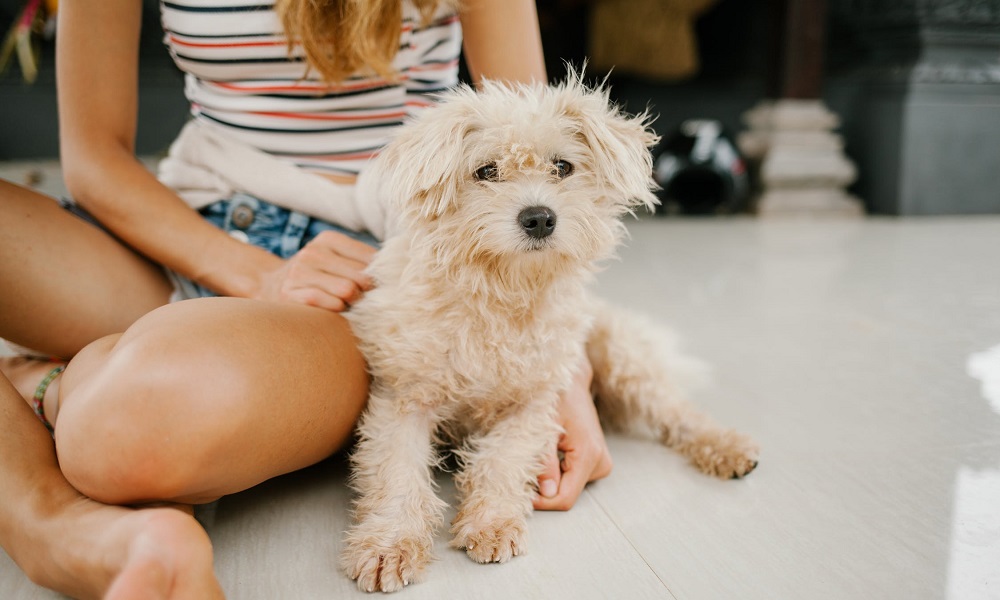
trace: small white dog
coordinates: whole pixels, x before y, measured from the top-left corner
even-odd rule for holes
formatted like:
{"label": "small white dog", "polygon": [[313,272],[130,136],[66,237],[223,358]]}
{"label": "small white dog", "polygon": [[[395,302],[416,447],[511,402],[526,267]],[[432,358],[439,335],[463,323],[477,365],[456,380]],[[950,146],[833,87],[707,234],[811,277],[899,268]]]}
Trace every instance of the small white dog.
{"label": "small white dog", "polygon": [[628,118],[608,103],[607,91],[587,89],[577,75],[552,88],[485,84],[480,93],[463,87],[414,121],[385,149],[369,175],[381,182],[400,216],[395,231],[369,266],[377,287],[347,313],[372,372],[371,396],[359,427],[359,443],[352,457],[356,521],[346,535],[341,565],[364,591],[394,591],[418,579],[431,559],[434,534],[445,505],[436,495],[432,469],[440,460],[435,448],[442,442],[454,443],[461,464],[456,483],[462,501],[452,526],[453,544],[479,563],[504,562],[525,549],[525,526],[543,459],[561,432],[556,420],[557,401],[586,355],[594,369],[593,389],[600,414],[610,426],[644,422],[655,429],[663,443],[691,459],[702,471],[724,478],[744,476],[757,465],[758,448],[748,437],[717,426],[687,403],[683,394],[697,376],[697,362],[682,356],[649,323],[597,302],[586,289],[598,261],[611,257],[626,232],[619,218],[636,207],[655,205],[649,147],[656,139],[644,117]]}

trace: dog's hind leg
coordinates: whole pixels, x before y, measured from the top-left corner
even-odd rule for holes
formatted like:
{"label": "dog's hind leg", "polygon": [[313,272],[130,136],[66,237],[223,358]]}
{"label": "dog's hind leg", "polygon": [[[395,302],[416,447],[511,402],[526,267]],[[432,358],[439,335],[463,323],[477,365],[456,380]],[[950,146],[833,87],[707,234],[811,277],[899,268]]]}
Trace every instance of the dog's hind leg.
{"label": "dog's hind leg", "polygon": [[669,333],[645,319],[605,305],[599,305],[587,344],[587,352],[594,370],[593,388],[599,413],[606,424],[623,430],[642,421],[652,427],[662,443],[690,459],[703,472],[722,478],[739,478],[753,470],[757,464],[759,450],[756,444],[746,435],[721,427],[687,401],[687,394],[707,377],[707,367],[698,361],[680,353]]}

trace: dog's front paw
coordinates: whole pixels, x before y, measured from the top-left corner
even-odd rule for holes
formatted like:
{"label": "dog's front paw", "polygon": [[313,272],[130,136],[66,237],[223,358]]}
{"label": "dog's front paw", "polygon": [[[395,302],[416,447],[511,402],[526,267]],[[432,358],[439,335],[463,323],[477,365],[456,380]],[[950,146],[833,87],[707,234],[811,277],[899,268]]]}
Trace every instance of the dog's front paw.
{"label": "dog's front paw", "polygon": [[426,567],[431,560],[431,545],[425,541],[414,538],[401,538],[386,544],[370,537],[356,537],[348,540],[341,557],[341,566],[350,577],[356,580],[360,590],[368,592],[394,592],[421,578]]}
{"label": "dog's front paw", "polygon": [[758,463],[759,447],[750,437],[732,430],[725,430],[703,438],[699,448],[692,454],[691,458],[695,465],[705,473],[724,479],[738,479],[748,474],[755,469]]}
{"label": "dog's front paw", "polygon": [[473,519],[464,519],[460,516],[451,530],[456,535],[451,544],[455,548],[465,549],[469,557],[479,563],[506,562],[526,549],[526,521],[520,517],[497,519],[484,524]]}

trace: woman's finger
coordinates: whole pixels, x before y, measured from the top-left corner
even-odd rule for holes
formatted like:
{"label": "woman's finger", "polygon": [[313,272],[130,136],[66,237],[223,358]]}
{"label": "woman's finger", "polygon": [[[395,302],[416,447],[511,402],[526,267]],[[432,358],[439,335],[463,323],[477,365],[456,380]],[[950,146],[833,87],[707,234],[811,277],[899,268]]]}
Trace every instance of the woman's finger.
{"label": "woman's finger", "polygon": [[302,288],[293,290],[284,295],[283,300],[289,302],[320,308],[334,312],[343,312],[348,308],[348,304],[341,299],[333,295],[326,293],[314,288]]}
{"label": "woman's finger", "polygon": [[350,237],[342,233],[335,231],[324,231],[319,234],[305,246],[316,244],[332,250],[335,253],[366,265],[370,263],[375,254],[376,249],[368,244]]}
{"label": "woman's finger", "polygon": [[535,500],[535,508],[538,509],[540,501],[547,498],[554,498],[558,493],[562,473],[558,452],[554,449],[548,453],[545,461],[543,471],[538,478],[538,495]]}
{"label": "woman's finger", "polygon": [[[353,281],[364,290],[372,289],[373,281],[371,277],[365,270],[369,263],[341,253],[335,245],[328,243],[315,243],[315,240],[300,250],[296,258],[307,263],[311,267],[322,272],[333,276],[347,278]],[[352,242],[357,240],[346,239]]]}
{"label": "woman's finger", "polygon": [[536,510],[569,510],[576,502],[583,490],[589,479],[590,471],[593,465],[588,466],[583,458],[577,453],[570,452],[566,454],[562,463],[561,477],[556,495],[551,497],[539,496],[534,503]]}

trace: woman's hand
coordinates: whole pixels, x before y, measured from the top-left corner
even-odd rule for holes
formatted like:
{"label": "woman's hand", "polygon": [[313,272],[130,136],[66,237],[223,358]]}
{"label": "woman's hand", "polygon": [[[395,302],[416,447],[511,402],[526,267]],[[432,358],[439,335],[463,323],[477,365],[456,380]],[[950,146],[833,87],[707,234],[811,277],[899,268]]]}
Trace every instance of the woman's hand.
{"label": "woman's hand", "polygon": [[[547,459],[544,472],[539,477],[539,494],[534,501],[534,509],[539,510],[568,510],[573,506],[587,483],[605,477],[611,472],[612,462],[590,390],[593,373],[589,361],[585,360],[574,379],[572,386],[560,399],[559,416],[564,433]],[[563,456],[562,461],[558,460],[560,452]]]}
{"label": "woman's hand", "polygon": [[318,235],[278,268],[265,274],[259,292],[253,296],[258,299],[299,303],[338,312],[348,309],[350,305],[358,301],[365,292],[373,287],[373,281],[365,270],[375,253],[375,248],[336,231],[327,231]]}

